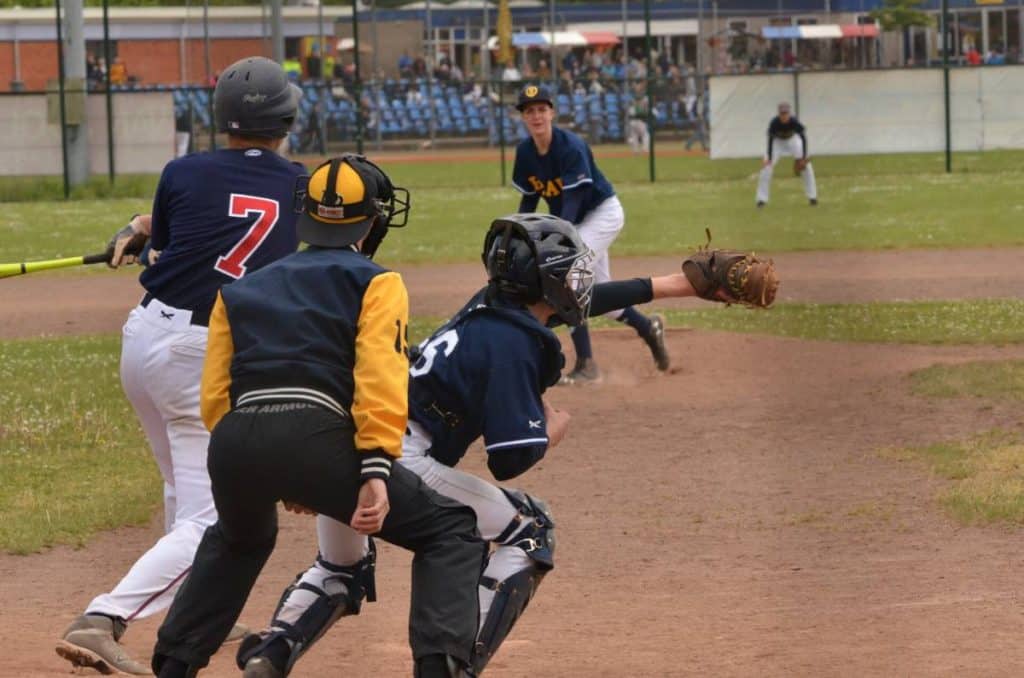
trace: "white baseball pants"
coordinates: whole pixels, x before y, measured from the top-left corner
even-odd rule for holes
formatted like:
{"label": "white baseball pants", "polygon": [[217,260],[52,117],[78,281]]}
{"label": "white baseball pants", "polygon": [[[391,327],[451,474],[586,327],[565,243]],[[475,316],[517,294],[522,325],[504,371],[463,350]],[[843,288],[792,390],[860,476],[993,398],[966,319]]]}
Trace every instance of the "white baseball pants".
{"label": "white baseball pants", "polygon": [[650,141],[648,126],[645,120],[638,118],[633,118],[628,121],[629,133],[629,144],[633,152],[641,152],[649,149]]}
{"label": "white baseball pants", "polygon": [[[623,207],[617,196],[613,195],[603,201],[585,217],[583,221],[577,226],[577,230],[584,243],[594,254],[593,271],[595,284],[611,281],[609,250],[623,228],[625,219]],[[614,319],[622,315],[622,309],[606,314]]]}
{"label": "white baseball pants", "polygon": [[148,616],[168,608],[179,585],[188,571],[205,528],[217,521],[206,464],[209,435],[200,417],[199,392],[207,339],[207,328],[190,324],[191,312],[167,306],[154,299],[144,309],[141,305],[132,310],[123,329],[121,376],[123,388],[141,423],[164,482],[165,524],[166,534],[141,556],[112,591],[96,597],[88,606],[87,612],[118,616],[128,621]]}
{"label": "white baseball pants", "polygon": [[[419,475],[427,486],[439,493],[474,509],[480,533],[484,540],[494,541],[517,516],[518,510],[498,487],[476,476],[445,465],[426,454],[431,441],[425,430],[415,422],[409,420],[399,463]],[[365,555],[368,549],[366,538],[340,522],[319,514],[317,521],[320,555],[334,565],[352,565]],[[499,545],[489,559],[484,575],[500,581],[530,565],[530,558],[519,547]],[[495,592],[487,587],[480,587],[481,623],[485,619]],[[319,585],[319,581],[331,574],[315,564],[303,576],[303,580]],[[528,526],[525,520],[521,528]]]}
{"label": "white baseball pants", "polygon": [[[758,202],[769,202],[770,188],[774,168],[783,155],[798,158],[803,157],[803,142],[799,136],[795,135],[787,139],[774,139],[772,145],[772,156],[768,165],[762,167],[759,178],[756,198]],[[807,199],[817,199],[816,183],[812,163],[809,161],[801,174]]]}

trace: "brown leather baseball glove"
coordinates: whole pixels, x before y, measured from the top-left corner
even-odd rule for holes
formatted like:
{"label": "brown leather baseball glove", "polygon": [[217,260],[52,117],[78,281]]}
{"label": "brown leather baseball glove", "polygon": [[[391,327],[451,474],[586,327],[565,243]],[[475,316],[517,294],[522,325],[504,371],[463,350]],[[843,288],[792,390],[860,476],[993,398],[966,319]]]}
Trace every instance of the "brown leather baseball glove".
{"label": "brown leather baseball glove", "polygon": [[798,158],[794,159],[793,170],[795,176],[799,176],[804,170],[809,162],[809,158]]}
{"label": "brown leather baseball glove", "polygon": [[682,270],[699,297],[728,304],[737,303],[752,307],[767,308],[774,302],[779,283],[773,260],[760,259],[753,253],[728,250],[710,249],[711,234],[708,228],[707,233],[708,243],[682,262]]}

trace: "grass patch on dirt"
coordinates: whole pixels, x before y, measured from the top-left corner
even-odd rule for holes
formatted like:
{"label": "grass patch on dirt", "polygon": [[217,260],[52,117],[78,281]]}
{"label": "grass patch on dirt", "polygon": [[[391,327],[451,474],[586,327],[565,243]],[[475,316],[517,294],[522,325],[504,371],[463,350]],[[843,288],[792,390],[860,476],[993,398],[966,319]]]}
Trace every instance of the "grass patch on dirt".
{"label": "grass patch on dirt", "polygon": [[0,342],[0,413],[0,550],[22,554],[60,543],[79,545],[97,531],[128,525],[146,524],[162,501],[161,480],[131,407],[123,394],[118,375],[120,337],[85,337]]}
{"label": "grass patch on dirt", "polygon": [[[815,169],[820,182],[821,202],[815,209],[807,206],[799,181],[786,172],[778,171],[771,204],[759,211],[754,206],[757,160],[710,160],[705,157],[659,158],[659,183],[647,183],[645,157],[602,158],[599,164],[615,185],[626,211],[626,226],[612,250],[613,255],[651,255],[686,252],[704,240],[704,226],[712,227],[715,245],[772,253],[782,251],[1024,245],[1024,230],[1017,225],[1024,210],[1024,197],[1017,189],[1024,175],[1021,169],[1024,152],[1001,152],[958,156],[956,174],[942,174],[941,154],[873,156],[815,157]],[[500,187],[495,161],[454,161],[450,163],[395,163],[387,166],[397,183],[412,190],[411,225],[392,234],[380,253],[383,263],[477,261],[487,227],[495,217],[516,211],[519,196],[510,186]],[[0,218],[0,262],[70,256],[102,250],[110,236],[135,212],[149,212],[153,181],[132,177],[105,194],[97,187],[81,190],[88,199],[54,203],[52,181],[25,178],[22,201],[6,203]],[[46,208],[42,211],[36,201],[46,194]]]}
{"label": "grass patch on dirt", "polygon": [[850,304],[780,304],[765,312],[738,307],[715,307],[697,310],[671,310],[665,312],[670,324],[676,326],[750,333],[769,334],[808,339],[838,341],[926,344],[1003,344],[1024,342],[1024,300],[975,300]]}
{"label": "grass patch on dirt", "polygon": [[971,397],[1018,401],[1024,400],[1024,360],[1007,360],[1005,361],[981,361],[952,365],[934,365],[914,372],[910,375],[912,391],[917,395],[946,398]]}
{"label": "grass patch on dirt", "polygon": [[979,525],[998,523],[1024,524],[1024,442],[1019,435],[997,430],[988,432],[962,441],[946,441],[923,446],[883,450],[883,456],[903,461],[916,461],[924,463],[933,474],[950,481],[950,485],[939,494],[939,502],[956,519],[964,524]]}

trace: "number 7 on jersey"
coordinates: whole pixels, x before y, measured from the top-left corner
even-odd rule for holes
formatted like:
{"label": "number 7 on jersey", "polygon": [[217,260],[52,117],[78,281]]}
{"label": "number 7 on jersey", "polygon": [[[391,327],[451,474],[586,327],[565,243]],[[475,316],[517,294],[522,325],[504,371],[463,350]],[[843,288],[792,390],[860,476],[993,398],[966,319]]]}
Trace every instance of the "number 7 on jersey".
{"label": "number 7 on jersey", "polygon": [[235,246],[225,255],[219,257],[214,267],[218,271],[236,279],[241,278],[246,272],[245,263],[266,238],[279,220],[279,204],[277,200],[243,194],[230,194],[229,217],[247,217],[257,215],[255,223]]}

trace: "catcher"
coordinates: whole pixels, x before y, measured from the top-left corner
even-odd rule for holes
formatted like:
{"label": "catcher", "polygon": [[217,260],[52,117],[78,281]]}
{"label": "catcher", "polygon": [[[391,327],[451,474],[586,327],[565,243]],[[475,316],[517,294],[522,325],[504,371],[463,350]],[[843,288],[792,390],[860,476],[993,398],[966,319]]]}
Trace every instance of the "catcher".
{"label": "catcher", "polygon": [[770,195],[770,188],[774,167],[784,154],[794,157],[794,175],[802,176],[806,196],[811,206],[817,205],[817,192],[814,172],[809,160],[806,128],[792,113],[790,104],[783,102],[778,105],[778,115],[771,120],[768,130],[768,143],[759,177],[756,200],[758,208],[762,208],[768,202]]}
{"label": "catcher", "polygon": [[[558,381],[564,361],[559,340],[549,328],[557,324],[581,325],[587,318],[660,298],[697,296],[714,301],[767,308],[774,301],[778,282],[773,263],[745,253],[701,248],[682,263],[683,273],[593,284],[592,255],[570,223],[552,215],[516,214],[493,221],[482,252],[490,283],[424,343],[410,369],[409,419],[397,465],[417,473],[428,487],[473,509],[481,536],[493,544],[479,587],[480,622],[469,675],[479,675],[512,629],[542,580],[554,568],[555,524],[545,502],[535,495],[498,485],[456,468],[472,443],[482,437],[491,474],[499,482],[519,477],[537,463],[565,437],[570,417],[543,400],[544,391]],[[245,640],[237,656],[247,678],[282,678],[338,618],[359,613],[364,593],[374,589],[365,564],[374,557],[369,540],[341,522],[321,514],[318,519],[319,558],[285,590],[268,629]]]}

